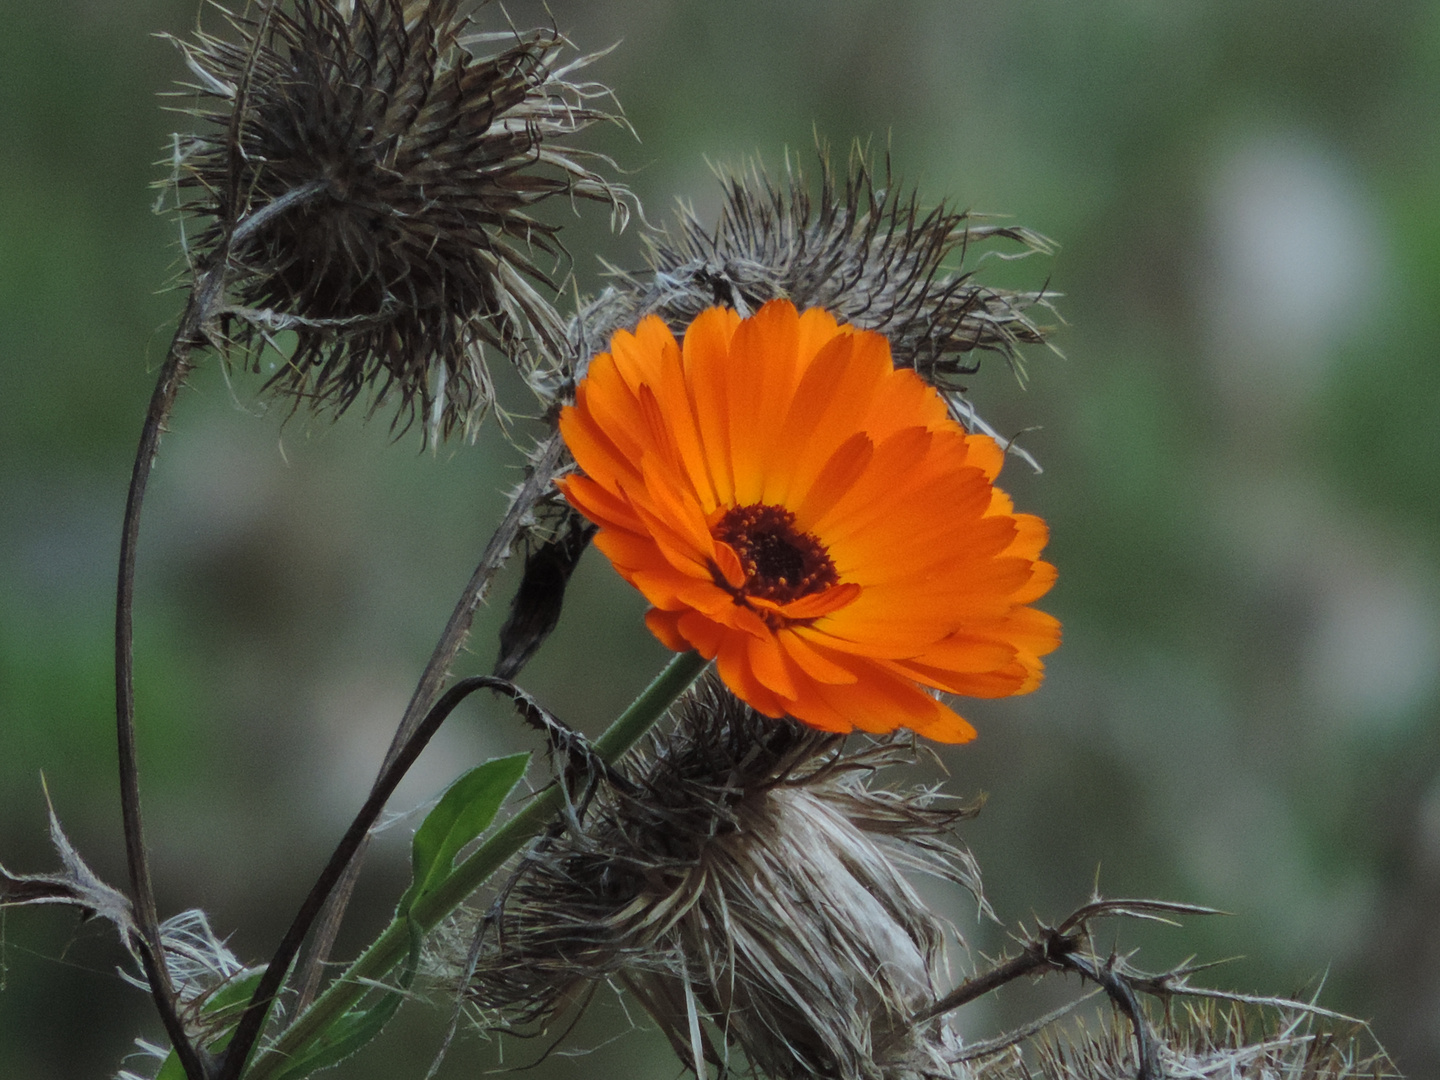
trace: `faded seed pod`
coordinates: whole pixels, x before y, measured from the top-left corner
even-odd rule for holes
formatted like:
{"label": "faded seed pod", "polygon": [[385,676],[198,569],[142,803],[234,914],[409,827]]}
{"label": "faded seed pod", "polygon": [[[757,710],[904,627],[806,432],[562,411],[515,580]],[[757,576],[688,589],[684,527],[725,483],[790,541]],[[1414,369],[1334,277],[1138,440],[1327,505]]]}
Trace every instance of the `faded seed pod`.
{"label": "faded seed pod", "polygon": [[[959,1044],[943,1017],[912,1026],[909,1018],[947,982],[943,945],[947,926],[927,909],[901,871],[916,869],[958,882],[979,896],[979,878],[971,859],[948,835],[955,821],[973,812],[925,791],[895,792],[870,785],[876,769],[914,759],[909,739],[843,747],[844,739],[763,717],[741,705],[710,680],[684,708],[675,730],[657,739],[648,758],[629,763],[622,785],[602,787],[582,828],[541,847],[526,860],[465,991],[473,1005],[511,1021],[547,1021],[606,980],[621,982],[655,1019],[686,1065],[724,1064],[736,1050],[763,1075],[781,1077],[894,1078],[941,1073]],[[473,919],[441,940],[434,963],[454,978],[476,926]]]}
{"label": "faded seed pod", "polygon": [[[419,409],[432,435],[468,432],[494,400],[482,350],[491,346],[524,367],[564,340],[563,322],[544,293],[555,285],[537,260],[558,258],[557,226],[534,218],[534,207],[555,195],[606,202],[622,226],[629,213],[628,194],[591,168],[609,162],[571,149],[564,140],[599,120],[615,119],[598,106],[607,89],[566,79],[585,59],[559,66],[566,43],[554,29],[464,38],[469,23],[454,0],[294,0],[262,4],[227,19],[239,34],[233,41],[201,32],[180,43],[202,102],[194,111],[209,131],[179,143],[175,176],[185,212],[205,222],[197,237],[196,269],[227,256],[233,303],[226,311],[226,336],[256,357],[266,343],[284,356],[269,385],[303,407],[341,413],[369,387],[375,408],[398,396],[397,422],[410,423]],[[287,197],[295,203],[272,215],[242,245],[228,242],[236,224]],[[504,40],[494,55],[473,55],[465,43]]]}

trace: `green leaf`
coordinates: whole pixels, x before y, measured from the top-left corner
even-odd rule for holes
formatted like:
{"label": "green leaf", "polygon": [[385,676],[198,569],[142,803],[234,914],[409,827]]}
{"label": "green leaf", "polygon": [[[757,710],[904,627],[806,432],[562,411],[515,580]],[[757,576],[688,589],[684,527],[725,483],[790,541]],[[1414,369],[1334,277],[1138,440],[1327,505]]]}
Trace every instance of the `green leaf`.
{"label": "green leaf", "polygon": [[[486,830],[528,766],[530,754],[522,753],[490,761],[465,773],[449,787],[416,832],[412,849],[413,882],[399,902],[398,917],[405,918],[416,901],[436,887],[453,872],[455,859],[460,850]],[[410,955],[399,976],[400,989],[385,991],[369,1008],[349,1010],[274,1074],[274,1080],[298,1080],[343,1061],[376,1037],[397,1011],[415,971],[420,943],[417,930],[411,943]],[[155,1080],[185,1080],[182,1070],[172,1054]],[[226,1008],[234,999],[216,994],[215,1009]],[[241,1007],[250,994],[246,991],[237,1001]]]}
{"label": "green leaf", "polygon": [[[229,1020],[226,1029],[205,1048],[213,1053],[222,1050],[228,1044],[232,1028],[239,1022],[240,1016],[264,973],[265,967],[257,967],[238,975],[214,992],[205,1003],[202,1010],[204,1014],[214,1017],[224,1017]],[[156,1075],[155,1080],[187,1080],[183,1067],[176,1053],[172,1050]]]}
{"label": "green leaf", "polygon": [[523,776],[530,759],[530,753],[519,754],[491,760],[465,773],[449,787],[415,833],[412,851],[413,881],[399,902],[398,914],[405,916],[420,898],[432,891],[453,872],[455,859],[460,850],[488,828],[504,801]]}
{"label": "green leaf", "polygon": [[261,966],[252,969],[232,979],[213,993],[206,1002],[202,1010],[204,1014],[231,1018],[238,1024],[240,1014],[249,1002],[266,969]]}
{"label": "green leaf", "polygon": [[399,1007],[404,995],[401,991],[386,991],[381,998],[368,1008],[348,1011],[296,1056],[290,1059],[274,1076],[274,1080],[300,1080],[319,1070],[336,1064],[355,1053],[377,1036]]}

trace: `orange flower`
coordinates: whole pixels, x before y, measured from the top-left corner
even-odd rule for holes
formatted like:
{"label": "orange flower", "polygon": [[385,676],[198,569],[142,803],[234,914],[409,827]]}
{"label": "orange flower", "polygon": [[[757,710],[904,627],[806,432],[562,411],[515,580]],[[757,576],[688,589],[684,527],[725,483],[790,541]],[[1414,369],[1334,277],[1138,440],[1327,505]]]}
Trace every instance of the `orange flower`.
{"label": "orange flower", "polygon": [[894,368],[885,337],[838,323],[821,308],[799,314],[790,302],[774,301],[747,320],[721,307],[704,311],[688,326],[682,347],[655,315],[612,337],[611,352],[596,355],[559,427],[581,471],[559,481],[568,502],[601,527],[594,543],[653,606],[646,624],[667,647],[716,659],[720,676],[736,695],[767,716],[790,716],[821,730],[886,732],[904,727],[941,742],[973,739],[974,727],[922,687],[982,698],[1031,691],[1042,678],[1041,658],[1059,642],[1059,622],[1027,605],[1050,589],[1056,571],[1039,557],[1048,532],[1039,517],[1014,513],[1010,497],[992,485],[1004,455],[992,438],[965,433],[936,392],[908,370]]}

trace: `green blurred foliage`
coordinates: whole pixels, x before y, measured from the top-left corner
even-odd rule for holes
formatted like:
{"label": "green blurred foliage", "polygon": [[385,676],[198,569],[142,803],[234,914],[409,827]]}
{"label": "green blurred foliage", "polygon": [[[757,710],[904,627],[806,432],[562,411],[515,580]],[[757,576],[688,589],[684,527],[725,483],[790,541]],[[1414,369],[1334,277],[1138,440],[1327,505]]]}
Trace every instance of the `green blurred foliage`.
{"label": "green blurred foliage", "polygon": [[[1440,8],[1415,0],[1101,0],[795,0],[550,2],[555,22],[585,51],[620,43],[589,72],[613,87],[641,141],[615,127],[589,143],[617,158],[657,223],[681,197],[705,216],[718,202],[708,162],[811,160],[817,134],[842,155],[853,137],[884,151],[924,198],[1007,215],[1062,242],[1056,260],[982,264],[985,280],[1064,292],[1058,355],[1032,351],[1025,390],[996,362],[971,387],[983,413],[1040,457],[1042,476],[1013,461],[1003,480],[1022,506],[1047,516],[1061,581],[1045,605],[1066,623],[1066,642],[1034,697],[969,707],[981,739],[945,756],[953,791],[991,797],[967,833],[1003,919],[1059,919],[1093,889],[1218,905],[1237,916],[1169,929],[1116,927],[1143,964],[1244,955],[1212,981],[1247,991],[1288,993],[1325,977],[1324,1003],[1369,1018],[1410,1076],[1440,1074],[1440,780],[1436,664],[1440,618],[1440,366]],[[330,427],[258,403],[259,375],[222,371],[212,357],[181,399],[154,481],[140,558],[137,678],[147,821],[164,912],[200,905],[247,961],[267,954],[363,792],[422,665],[518,474],[518,457],[492,422],[478,444],[427,452],[357,413]],[[155,97],[184,73],[161,31],[183,33],[197,16],[193,0],[74,0],[54,7],[10,3],[0,44],[0,563],[0,861],[13,870],[48,869],[41,769],[70,836],[107,881],[123,882],[110,716],[113,565],[124,489],[152,375],[181,302],[176,224],[151,213],[176,117]],[[0,926],[0,1077],[113,1076],[135,1035],[159,1037],[146,998],[113,975],[123,958],[104,931],[55,912],[15,911]],[[578,570],[564,621],[524,679],[564,719],[595,732],[664,662],[639,620],[644,606],[593,553]],[[482,702],[457,716],[398,799],[414,806],[484,756],[533,747],[504,707]],[[341,948],[354,953],[404,888],[405,824],[379,843]],[[423,1075],[441,1016],[413,1008],[345,1077]],[[677,1070],[654,1036],[634,1033],[584,1059],[549,1062],[546,1075]],[[633,267],[636,245],[591,214],[565,230],[581,289],[601,283],[597,254]],[[976,1034],[1034,1014],[1054,988],[1039,987],[964,1018]],[[465,672],[487,669],[511,584],[506,581],[479,618]],[[1285,308],[1317,271],[1310,250],[1341,280],[1314,308]],[[463,1075],[496,1062],[496,1045],[469,1039],[441,1075]],[[994,952],[1005,940],[947,897],[972,943]],[[622,1021],[614,1010],[584,1024],[576,1040],[599,1046]],[[538,2],[508,6],[517,24],[548,19]],[[543,1048],[520,1045],[504,1061],[529,1062]],[[1279,270],[1245,278],[1248,257]]]}

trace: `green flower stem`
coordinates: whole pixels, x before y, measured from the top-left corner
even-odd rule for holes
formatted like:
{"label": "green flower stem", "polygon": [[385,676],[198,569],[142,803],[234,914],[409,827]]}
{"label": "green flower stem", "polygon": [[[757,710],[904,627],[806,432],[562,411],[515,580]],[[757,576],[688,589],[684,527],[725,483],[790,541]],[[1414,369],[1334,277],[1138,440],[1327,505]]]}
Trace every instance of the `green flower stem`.
{"label": "green flower stem", "polygon": [[[550,824],[563,806],[564,794],[558,784],[551,784],[496,830],[435,889],[416,902],[408,920],[395,919],[372,944],[279,1038],[245,1074],[247,1080],[267,1080],[286,1062],[359,1002],[368,991],[409,953],[413,925],[422,933],[432,930],[507,861]],[[657,677],[593,745],[598,757],[610,764],[635,744],[658,720],[703,671],[709,663],[696,652],[677,655]]]}

